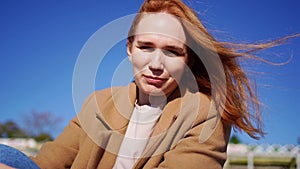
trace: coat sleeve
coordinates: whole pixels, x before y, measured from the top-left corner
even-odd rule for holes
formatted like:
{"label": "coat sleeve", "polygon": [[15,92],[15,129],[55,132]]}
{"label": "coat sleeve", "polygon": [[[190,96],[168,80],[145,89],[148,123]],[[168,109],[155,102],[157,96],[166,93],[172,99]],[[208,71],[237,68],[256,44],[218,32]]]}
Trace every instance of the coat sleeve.
{"label": "coat sleeve", "polygon": [[[56,168],[59,169],[64,169],[71,168],[76,157],[79,151],[81,143],[85,140],[86,134],[83,129],[81,125],[77,114],[69,123],[64,129],[62,133],[53,141],[44,143],[36,157],[29,157],[42,169],[52,169]],[[83,104],[82,110],[87,107],[88,104],[93,96],[93,92],[90,96],[89,95]]]}
{"label": "coat sleeve", "polygon": [[70,168],[77,154],[79,147],[80,137],[82,130],[79,124],[79,122],[77,118],[75,118],[70,121],[68,126],[66,126],[63,132],[53,141],[44,143],[37,155],[36,157],[31,157],[31,158],[40,168],[45,169],[62,168],[60,169],[66,168]]}
{"label": "coat sleeve", "polygon": [[195,125],[186,133],[185,137],[176,144],[172,149],[165,153],[163,157],[163,161],[161,162],[157,168],[158,169],[168,168],[169,169],[180,169],[184,168],[193,169],[221,169],[226,161],[226,152],[228,141],[230,135],[231,127],[229,124],[225,124],[220,121],[215,127],[214,132],[210,136],[210,137],[203,142],[199,139],[204,127],[206,123],[209,123],[209,119],[205,121]]}

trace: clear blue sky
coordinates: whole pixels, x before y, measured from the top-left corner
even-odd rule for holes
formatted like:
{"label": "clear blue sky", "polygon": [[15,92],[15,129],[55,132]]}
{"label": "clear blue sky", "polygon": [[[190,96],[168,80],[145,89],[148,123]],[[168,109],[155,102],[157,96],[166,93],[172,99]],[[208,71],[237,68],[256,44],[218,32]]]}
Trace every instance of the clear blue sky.
{"label": "clear blue sky", "polygon": [[[120,17],[131,14],[137,11],[142,1],[138,0],[98,1],[94,0],[86,1],[46,1],[30,0],[26,1],[8,0],[1,0],[0,5],[0,113],[0,122],[11,119],[21,122],[22,114],[29,113],[33,110],[40,111],[51,111],[57,116],[63,117],[64,121],[62,125],[57,127],[54,133],[59,133],[62,129],[75,114],[72,97],[72,82],[73,70],[80,51],[91,35],[104,25]],[[207,0],[198,2],[188,1],[199,12],[204,23],[219,40],[232,40],[238,42],[253,42],[274,39],[287,35],[300,32],[300,2],[296,0],[283,0],[271,1],[249,0],[244,1],[234,0],[225,1],[217,0]],[[266,133],[266,137],[258,141],[251,139],[244,134],[238,134],[244,143],[297,144],[297,139],[300,135],[300,110],[299,106],[300,84],[299,74],[300,56],[300,39],[298,38],[279,48],[269,50],[263,53],[270,59],[274,61],[282,61],[294,54],[292,61],[286,65],[279,67],[262,64],[249,66],[257,71],[264,72],[263,76],[259,74],[257,78],[259,97],[266,106],[263,108]],[[121,43],[121,47],[117,47],[110,53],[122,58],[126,57],[125,47]],[[110,84],[108,79],[105,83],[95,85],[99,89]],[[102,66],[103,71],[112,71],[107,63],[108,68]],[[114,58],[110,57],[108,63],[114,63]]]}

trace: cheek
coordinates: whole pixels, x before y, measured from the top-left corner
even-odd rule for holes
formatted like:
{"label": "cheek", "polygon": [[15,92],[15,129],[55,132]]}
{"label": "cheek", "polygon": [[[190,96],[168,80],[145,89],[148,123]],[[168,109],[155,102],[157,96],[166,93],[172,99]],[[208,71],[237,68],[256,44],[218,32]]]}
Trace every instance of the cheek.
{"label": "cheek", "polygon": [[185,59],[181,59],[175,58],[177,59],[170,58],[172,59],[167,59],[165,63],[165,67],[169,74],[175,79],[177,80],[175,81],[180,81],[181,78],[183,73],[186,66],[186,64],[184,60]]}
{"label": "cheek", "polygon": [[[145,68],[145,67],[148,63],[148,61],[147,57],[143,57],[138,55],[133,55],[132,58],[131,62],[132,62],[133,69],[134,71],[139,71]],[[138,72],[134,72],[136,73]]]}

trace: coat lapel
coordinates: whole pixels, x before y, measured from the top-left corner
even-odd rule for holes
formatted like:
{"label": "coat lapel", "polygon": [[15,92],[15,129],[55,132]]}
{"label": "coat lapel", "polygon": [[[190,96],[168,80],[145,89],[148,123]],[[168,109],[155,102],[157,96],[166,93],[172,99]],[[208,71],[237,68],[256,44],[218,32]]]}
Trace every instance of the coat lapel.
{"label": "coat lapel", "polygon": [[[162,145],[162,142],[165,137],[168,130],[172,124],[173,124],[177,117],[181,108],[181,100],[182,99],[178,98],[179,94],[179,89],[174,92],[172,96],[170,96],[172,100],[169,100],[167,105],[164,108],[162,114],[157,123],[153,131],[144,151],[142,155],[143,158],[140,158],[136,163],[133,168],[142,168],[145,163],[146,163],[150,156],[154,155],[158,155],[156,153],[160,151],[164,151],[164,149],[168,146],[166,145]],[[160,147],[164,147],[162,149],[158,148]]]}
{"label": "coat lapel", "polygon": [[199,104],[200,100],[199,93],[192,93],[185,89],[184,94],[182,91],[182,97],[176,97],[172,100],[168,102],[153,132],[147,145],[142,158],[135,164],[134,168],[138,169],[143,167],[150,168],[157,167],[164,153],[177,144],[179,140],[183,138],[185,133],[191,128],[197,117],[200,110]]}
{"label": "coat lapel", "polygon": [[[112,88],[110,92],[107,94],[112,96],[104,103],[98,103],[99,106],[104,105],[98,110],[100,110],[97,114],[100,120],[104,122],[109,126],[110,130],[110,135],[106,146],[105,151],[97,168],[113,168],[117,155],[125,134],[129,121],[133,111],[134,105],[136,98],[136,88],[135,84],[131,84],[126,87],[116,88]],[[99,95],[99,100],[101,100],[100,97],[104,97]]]}

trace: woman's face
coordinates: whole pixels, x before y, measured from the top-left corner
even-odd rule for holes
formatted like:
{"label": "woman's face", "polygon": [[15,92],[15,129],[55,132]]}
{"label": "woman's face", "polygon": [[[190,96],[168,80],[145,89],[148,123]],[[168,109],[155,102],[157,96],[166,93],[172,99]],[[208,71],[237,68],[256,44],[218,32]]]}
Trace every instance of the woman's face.
{"label": "woman's face", "polygon": [[177,87],[186,66],[187,58],[186,45],[185,47],[186,37],[182,25],[175,17],[164,13],[159,13],[155,14],[149,14],[143,17],[139,23],[136,30],[134,40],[131,46],[131,49],[128,48],[128,54],[129,58],[132,63],[135,81],[139,89],[140,97],[152,95],[157,96],[165,95],[167,97]]}

